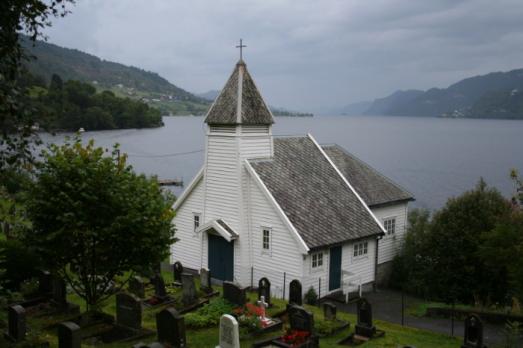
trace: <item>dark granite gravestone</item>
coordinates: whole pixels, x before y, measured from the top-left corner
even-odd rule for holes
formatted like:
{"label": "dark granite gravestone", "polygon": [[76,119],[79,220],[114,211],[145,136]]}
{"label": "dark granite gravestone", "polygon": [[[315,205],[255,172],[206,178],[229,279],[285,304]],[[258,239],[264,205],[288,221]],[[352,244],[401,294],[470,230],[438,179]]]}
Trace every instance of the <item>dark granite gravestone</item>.
{"label": "dark granite gravestone", "polygon": [[155,294],[154,296],[158,298],[164,300],[167,296],[167,291],[166,293],[165,283],[161,274],[156,274],[151,280],[152,284],[153,283]]}
{"label": "dark granite gravestone", "polygon": [[187,273],[183,273],[181,278],[182,280],[182,302],[186,305],[192,304],[193,303],[197,301],[198,297],[194,281],[194,276],[191,274]]}
{"label": "dark granite gravestone", "polygon": [[209,270],[205,268],[201,268],[200,271],[200,287],[201,291],[208,293],[213,291],[211,285],[211,277],[210,270]]}
{"label": "dark granite gravestone", "polygon": [[227,281],[223,281],[223,298],[229,302],[237,306],[241,306],[245,305],[246,301],[246,289],[241,287],[233,282]]}
{"label": "dark granite gravestone", "polygon": [[265,300],[267,302],[269,307],[271,306],[271,285],[270,281],[266,278],[264,277],[259,280],[258,287],[258,299],[260,300],[263,295]]}
{"label": "dark granite gravestone", "polygon": [[293,304],[302,305],[302,286],[300,281],[295,279],[290,282],[289,289],[289,303]]}
{"label": "dark granite gravestone", "polygon": [[6,334],[7,338],[15,342],[21,341],[25,339],[26,334],[27,330],[26,323],[26,311],[22,306],[18,305],[13,305],[8,307],[8,330]]}
{"label": "dark granite gravestone", "polygon": [[314,318],[312,313],[304,309],[303,307],[295,305],[290,305],[288,308],[288,314],[290,325],[291,330],[295,330],[304,331],[308,332],[312,334],[314,331]]}
{"label": "dark granite gravestone", "polygon": [[41,295],[48,295],[52,293],[52,277],[49,271],[42,271],[39,276],[38,285],[38,294]]}
{"label": "dark granite gravestone", "polygon": [[476,314],[471,314],[465,319],[464,324],[464,343],[461,348],[484,348],[483,341],[483,324],[480,318]]}
{"label": "dark granite gravestone", "polygon": [[60,277],[54,276],[52,280],[52,298],[55,303],[58,307],[63,307],[67,306],[67,290],[65,281],[61,278]]}
{"label": "dark granite gravestone", "polygon": [[167,344],[169,347],[178,348],[186,347],[186,333],[184,319],[174,308],[167,308],[156,314],[156,322],[158,341],[163,344]]}
{"label": "dark granite gravestone", "polygon": [[357,303],[357,323],[355,327],[355,331],[356,335],[363,336],[363,337],[372,338],[376,332],[376,328],[373,324],[372,317],[372,307],[370,303],[364,298],[360,298],[360,299]]}
{"label": "dark granite gravestone", "polygon": [[135,330],[140,330],[142,322],[142,309],[140,301],[133,296],[129,294],[123,293],[118,293],[116,296],[116,324],[121,326]]}
{"label": "dark granite gravestone", "polygon": [[58,325],[58,348],[81,348],[81,342],[82,338],[80,328],[78,325],[72,322],[64,322]]}
{"label": "dark granite gravestone", "polygon": [[181,284],[182,280],[182,274],[184,270],[182,265],[181,262],[178,261],[173,264],[173,275],[174,283]]}
{"label": "dark granite gravestone", "polygon": [[323,307],[324,319],[327,320],[336,320],[337,308],[335,305],[329,302],[325,302],[324,304],[323,302]]}
{"label": "dark granite gravestone", "polygon": [[138,276],[133,276],[129,281],[128,291],[140,298],[144,298],[145,296],[145,283],[142,278]]}

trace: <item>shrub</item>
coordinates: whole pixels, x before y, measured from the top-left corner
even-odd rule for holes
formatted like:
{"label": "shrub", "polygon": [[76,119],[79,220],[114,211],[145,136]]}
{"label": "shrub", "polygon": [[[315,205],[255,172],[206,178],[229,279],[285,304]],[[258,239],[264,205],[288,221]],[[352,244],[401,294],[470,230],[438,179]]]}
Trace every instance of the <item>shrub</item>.
{"label": "shrub", "polygon": [[0,241],[0,268],[2,271],[0,275],[0,285],[4,288],[12,291],[19,290],[22,282],[38,275],[38,267],[40,262],[38,256],[33,251],[18,240],[11,239]]}
{"label": "shrub", "polygon": [[222,298],[220,298],[212,301],[208,304],[205,305],[196,311],[185,315],[185,324],[190,328],[204,328],[218,325],[220,318],[223,314],[231,313],[233,309],[233,306]]}
{"label": "shrub", "polygon": [[305,303],[311,305],[316,305],[318,297],[318,296],[314,288],[311,286],[305,295]]}

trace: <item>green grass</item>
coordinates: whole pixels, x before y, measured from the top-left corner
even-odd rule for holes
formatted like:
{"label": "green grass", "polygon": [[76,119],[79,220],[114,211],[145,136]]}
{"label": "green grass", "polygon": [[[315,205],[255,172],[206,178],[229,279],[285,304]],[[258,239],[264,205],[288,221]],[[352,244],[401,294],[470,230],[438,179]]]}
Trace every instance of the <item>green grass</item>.
{"label": "green grass", "polygon": [[[431,301],[416,301],[406,308],[406,313],[413,316],[417,317],[421,317],[426,316],[428,308],[452,308],[452,305],[441,302]],[[523,314],[521,311],[516,311],[514,310],[508,311],[504,308],[493,306],[485,307],[487,306],[474,306],[462,304],[455,304],[455,309],[463,310],[473,312],[482,312],[508,314],[512,314],[519,315]]]}
{"label": "green grass", "polygon": [[[377,328],[386,331],[385,337],[370,341],[362,345],[361,348],[382,347],[395,347],[406,345],[413,345],[419,347],[455,348],[460,346],[460,340],[442,334],[438,334],[423,330],[403,327],[390,323],[377,320],[375,324]],[[217,327],[187,331],[187,341],[189,347],[215,347],[218,343],[219,331]],[[51,347],[57,347],[57,339],[55,330],[43,331],[42,327],[52,322],[59,322],[65,320],[64,316],[59,316],[38,318],[29,317],[28,324],[32,331],[40,337],[50,342]],[[320,347],[335,347],[337,342],[348,335],[353,329],[356,319],[355,315],[344,313],[338,311],[338,318],[351,322],[351,327],[335,336],[320,339]],[[148,309],[144,310],[142,318],[143,326],[148,329],[155,330],[155,314],[164,308],[158,308],[153,310]],[[102,307],[104,312],[115,315],[115,303],[114,296],[103,302]],[[259,336],[254,339],[250,338],[241,340],[241,347],[250,347],[253,342],[268,337],[272,337],[278,335],[273,333],[266,336]],[[305,305],[307,309],[313,312],[316,322],[320,323],[323,319],[322,311],[319,307]],[[285,308],[286,302],[278,299],[272,299],[274,307],[269,310],[269,315],[274,312]],[[124,343],[103,345],[103,347],[114,348],[130,348],[135,342]],[[69,294],[68,300],[81,305],[83,311],[85,308],[83,301],[77,295]],[[163,273],[166,284],[172,282],[172,273]],[[146,340],[140,340],[147,343],[155,341],[156,337],[154,336]],[[250,292],[249,297],[251,301],[255,299],[256,294]],[[6,346],[6,342],[0,337],[0,347]],[[94,347],[85,344],[81,347]],[[221,291],[220,287],[214,288]],[[177,288],[177,292],[182,291]]]}

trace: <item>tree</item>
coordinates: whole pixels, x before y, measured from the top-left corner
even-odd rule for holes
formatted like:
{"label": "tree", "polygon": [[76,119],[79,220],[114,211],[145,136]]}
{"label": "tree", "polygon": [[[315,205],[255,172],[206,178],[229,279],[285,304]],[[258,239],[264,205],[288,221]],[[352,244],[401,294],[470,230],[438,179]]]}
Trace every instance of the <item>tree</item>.
{"label": "tree", "polygon": [[85,300],[87,307],[91,308],[110,295],[111,284],[117,276],[122,277],[121,287],[132,276],[133,272],[160,263],[168,254],[169,246],[175,242],[173,224],[172,197],[162,192],[156,179],[135,174],[130,166],[126,165],[126,156],[117,155],[118,145],[114,146],[112,153],[105,149],[95,147],[92,139],[85,147],[77,136],[74,140],[67,139],[63,146],[52,145],[44,153],[44,162],[39,166],[35,184],[30,191],[28,209],[33,225],[33,231],[27,235],[27,243],[34,246],[49,268],[65,278],[76,293]]}

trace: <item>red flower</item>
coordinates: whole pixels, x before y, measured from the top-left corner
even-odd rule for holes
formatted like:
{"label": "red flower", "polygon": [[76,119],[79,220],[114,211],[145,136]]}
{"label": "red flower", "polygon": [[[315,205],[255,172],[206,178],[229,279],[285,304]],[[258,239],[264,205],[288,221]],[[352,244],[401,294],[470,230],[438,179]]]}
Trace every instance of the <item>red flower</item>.
{"label": "red flower", "polygon": [[288,330],[286,334],[282,338],[283,342],[284,342],[293,346],[294,347],[296,347],[306,342],[307,338],[310,336],[310,332],[298,330]]}

